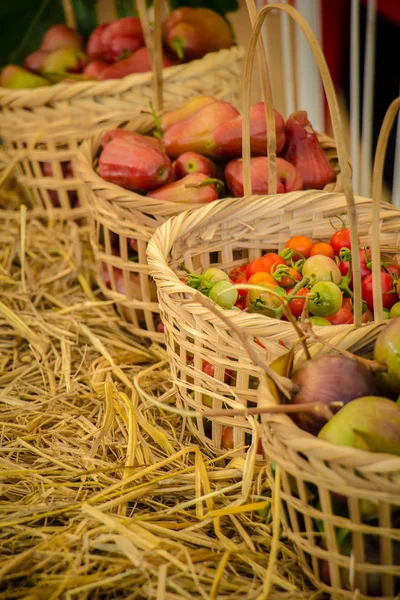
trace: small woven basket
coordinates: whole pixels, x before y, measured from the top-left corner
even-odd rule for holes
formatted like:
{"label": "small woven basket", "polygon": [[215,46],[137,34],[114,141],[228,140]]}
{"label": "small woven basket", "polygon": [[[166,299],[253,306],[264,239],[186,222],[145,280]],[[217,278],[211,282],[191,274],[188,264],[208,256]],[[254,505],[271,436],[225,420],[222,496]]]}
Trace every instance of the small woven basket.
{"label": "small woven basket", "polygon": [[[61,83],[31,90],[10,90],[0,87],[0,136],[3,141],[6,158],[11,161],[17,180],[30,191],[33,208],[40,214],[45,210],[50,212],[54,218],[67,218],[80,219],[88,212],[82,183],[73,168],[65,179],[66,162],[74,160],[80,141],[103,130],[106,125],[112,127],[140,116],[142,111],[149,112],[154,89],[158,90],[154,106],[161,108],[160,87],[163,87],[163,100],[165,108],[175,108],[195,95],[204,93],[239,105],[244,49],[237,46],[206,55],[202,58],[189,63],[161,69],[161,25],[158,18],[161,2],[157,0],[154,4],[155,30],[153,43],[151,34],[145,36],[150,55],[153,56],[153,44],[159,59],[153,61],[153,73],[134,74],[119,80]],[[144,0],[137,2],[145,34],[149,28]],[[43,167],[47,162],[46,175]]]}
{"label": "small woven basket", "polygon": [[[384,253],[393,258],[400,256],[400,212],[388,204],[377,205],[378,213],[371,226],[373,210],[372,200],[353,196],[350,184],[345,184],[346,195],[313,190],[268,196],[250,196],[242,199],[218,201],[212,205],[177,216],[158,229],[149,245],[148,256],[150,271],[157,284],[159,301],[171,363],[172,377],[183,405],[202,412],[207,405],[220,410],[235,394],[245,406],[253,407],[258,401],[259,370],[243,352],[241,342],[219,318],[193,298],[194,290],[180,280],[180,264],[184,263],[187,268],[198,273],[211,266],[230,270],[257,258],[266,252],[279,252],[291,236],[304,235],[316,240],[329,240],[331,235],[330,217],[348,212],[352,229],[353,266],[355,325],[361,322],[361,280],[356,268],[358,253],[357,234],[362,244],[369,245],[371,237],[378,248],[373,247],[373,255],[379,255],[379,238],[375,229],[376,223],[380,224],[380,237]],[[230,311],[230,319],[251,338],[254,350],[260,358],[271,360],[284,353],[298,337],[290,323],[252,313]],[[374,322],[363,326],[343,325],[314,328],[320,338],[341,348],[356,351],[374,339],[382,321],[382,314]],[[249,426],[247,421],[238,417],[219,417],[210,422],[200,416],[190,422],[191,428],[202,442],[220,451],[223,426],[233,426],[233,440],[235,446],[246,442]],[[350,179],[337,113],[331,111],[344,182]],[[309,38],[310,32],[302,17],[290,6],[268,5],[262,11],[259,18],[264,18],[269,11],[278,8],[285,11],[301,24]],[[203,360],[215,365],[215,377],[202,372]],[[335,102],[334,96],[330,95],[330,103]],[[264,348],[256,342],[256,337]],[[315,341],[316,348],[321,344]]]}

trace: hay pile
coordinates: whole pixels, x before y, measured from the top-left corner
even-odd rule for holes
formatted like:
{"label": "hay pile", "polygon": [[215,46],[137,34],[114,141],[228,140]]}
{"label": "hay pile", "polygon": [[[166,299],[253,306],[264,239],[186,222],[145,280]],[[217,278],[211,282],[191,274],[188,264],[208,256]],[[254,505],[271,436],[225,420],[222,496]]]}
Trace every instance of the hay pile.
{"label": "hay pile", "polygon": [[93,287],[92,259],[87,241],[73,224],[47,229],[45,224],[27,219],[24,212],[7,210],[15,191],[11,190],[0,212],[0,414],[1,429],[0,460],[0,599],[48,600],[177,599],[309,599],[319,596],[308,587],[299,571],[293,551],[278,540],[278,529],[273,533],[269,508],[271,493],[263,469],[249,470],[236,451],[229,451],[223,460],[198,447],[185,427],[185,419],[152,403],[151,398],[161,398],[165,405],[174,406],[165,351],[159,345],[148,346],[133,337],[110,304]]}

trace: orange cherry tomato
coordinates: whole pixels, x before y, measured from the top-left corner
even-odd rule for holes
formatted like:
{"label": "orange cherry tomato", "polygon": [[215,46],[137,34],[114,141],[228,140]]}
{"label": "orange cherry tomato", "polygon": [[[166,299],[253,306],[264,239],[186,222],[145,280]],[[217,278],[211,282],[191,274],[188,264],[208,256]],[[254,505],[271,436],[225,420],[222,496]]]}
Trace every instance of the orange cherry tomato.
{"label": "orange cherry tomato", "polygon": [[258,272],[266,272],[267,270],[264,265],[263,258],[259,258],[254,260],[247,266],[246,273],[247,280],[249,280],[251,276]]}
{"label": "orange cherry tomato", "polygon": [[319,242],[312,245],[310,252],[310,256],[319,255],[323,255],[327,256],[332,259],[333,259],[334,255],[334,250],[332,246],[328,243],[326,242]]}
{"label": "orange cherry tomato", "polygon": [[248,281],[249,284],[256,284],[262,282],[272,283],[272,284],[276,285],[277,282],[275,280],[270,274],[263,271],[259,271],[251,276]]}
{"label": "orange cherry tomato", "polygon": [[309,238],[305,236],[295,236],[290,238],[284,247],[294,250],[300,254],[295,254],[291,259],[295,261],[301,259],[302,257],[307,258],[310,256],[310,252],[313,245],[313,241]]}
{"label": "orange cherry tomato", "polygon": [[364,323],[372,322],[373,320],[373,315],[369,308],[368,307],[362,315],[362,317],[361,322]]}
{"label": "orange cherry tomato", "polygon": [[286,261],[278,254],[274,253],[268,253],[263,256],[261,260],[263,261],[264,267],[262,270],[268,273],[271,273],[271,268],[275,268],[279,265],[287,265]]}
{"label": "orange cherry tomato", "polygon": [[400,278],[397,282],[396,289],[397,294],[400,296]]}

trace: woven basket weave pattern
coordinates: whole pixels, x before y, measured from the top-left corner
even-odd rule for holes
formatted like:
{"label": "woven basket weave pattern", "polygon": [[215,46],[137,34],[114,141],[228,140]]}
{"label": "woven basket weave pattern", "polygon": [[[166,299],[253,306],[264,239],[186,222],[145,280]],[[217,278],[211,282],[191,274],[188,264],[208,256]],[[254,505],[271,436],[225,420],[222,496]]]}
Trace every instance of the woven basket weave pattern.
{"label": "woven basket weave pattern", "polygon": [[[275,470],[271,468],[274,460],[280,471],[280,490],[281,514],[287,536],[295,545],[302,568],[317,586],[332,594],[332,598],[354,598],[354,589],[358,589],[357,598],[377,597],[392,600],[400,588],[400,546],[399,519],[400,499],[400,457],[367,452],[351,448],[336,446],[318,439],[301,430],[285,415],[264,415],[262,431],[263,447],[269,459],[269,476],[272,484],[275,478]],[[352,534],[352,554],[337,543],[339,535],[347,530]],[[263,403],[272,403],[266,389],[262,384]]]}
{"label": "woven basket weave pattern", "polygon": [[[95,172],[96,162],[101,136],[102,131],[81,146],[82,151],[77,166],[82,180],[86,185],[87,197],[93,219],[92,244],[97,265],[99,286],[107,297],[118,302],[117,307],[122,317],[132,323],[134,332],[139,335],[145,335],[162,343],[163,335],[156,330],[159,319],[160,308],[156,301],[156,292],[152,281],[149,277],[146,252],[148,243],[157,228],[171,217],[189,209],[193,209],[193,205],[155,200],[124,189],[100,178]],[[320,135],[320,142],[337,175],[335,182],[329,185],[327,189],[341,190],[341,181],[334,141],[329,137]],[[142,116],[129,124],[129,128],[143,134],[150,132],[154,125],[153,119],[149,116]],[[139,258],[137,262],[130,261],[128,255],[130,238],[138,240],[138,250]],[[121,295],[121,289],[115,278],[114,267],[122,270],[125,293]],[[107,269],[111,289],[104,284],[103,268]],[[132,278],[139,275],[140,293],[137,285],[132,285]],[[118,245],[111,242],[118,239]]]}
{"label": "woven basket weave pattern", "polygon": [[[192,271],[199,273],[210,266],[221,267],[228,270],[257,258],[267,251],[279,252],[290,237],[299,234],[308,236],[315,240],[329,240],[332,229],[328,218],[346,212],[346,202],[342,194],[311,191],[280,195],[221,201],[175,218],[158,229],[149,245],[148,255],[151,273],[156,280],[162,317],[165,327],[173,379],[184,406],[203,411],[205,395],[212,399],[213,408],[221,408],[223,398],[230,398],[234,391],[242,403],[251,406],[257,404],[259,394],[257,390],[259,372],[244,351],[241,343],[214,314],[193,300],[193,290],[180,281],[177,273],[179,264],[183,263]],[[272,360],[281,354],[296,341],[297,335],[290,323],[255,314],[231,312],[231,318],[250,338],[257,337],[266,349],[254,342],[254,349],[263,359]],[[315,328],[320,337],[342,348],[356,351],[372,342],[381,326],[367,324],[358,330],[351,325],[341,325]],[[201,440],[217,449],[221,447],[222,425],[234,425],[234,441],[236,445],[245,441],[246,421],[237,417],[217,417],[204,430],[204,420],[200,418],[190,424]],[[384,251],[395,259],[399,254],[400,228],[400,212],[387,204],[382,206],[381,244]],[[359,232],[362,245],[370,242],[371,215],[371,200],[358,197],[356,201]],[[215,379],[201,372],[203,359],[216,366]],[[316,342],[310,351],[329,351]]]}
{"label": "woven basket weave pattern", "polygon": [[[110,128],[124,121],[133,121],[142,111],[149,112],[153,94],[153,73],[131,75],[120,80],[111,80],[100,82],[79,82],[68,84],[63,83],[33,90],[12,90],[0,89],[0,132],[8,158],[16,163],[15,173],[19,182],[31,191],[33,206],[41,211],[44,207],[51,210],[52,199],[47,190],[57,190],[60,206],[53,211],[59,216],[79,218],[87,212],[83,187],[78,177],[64,179],[61,163],[74,160],[80,141],[98,133],[108,124]],[[163,69],[163,97],[165,109],[176,108],[194,95],[205,93],[239,105],[244,51],[240,46],[210,54],[199,60],[186,64]],[[44,177],[41,163],[50,163],[53,173],[51,177]],[[72,210],[77,195],[81,208]]]}

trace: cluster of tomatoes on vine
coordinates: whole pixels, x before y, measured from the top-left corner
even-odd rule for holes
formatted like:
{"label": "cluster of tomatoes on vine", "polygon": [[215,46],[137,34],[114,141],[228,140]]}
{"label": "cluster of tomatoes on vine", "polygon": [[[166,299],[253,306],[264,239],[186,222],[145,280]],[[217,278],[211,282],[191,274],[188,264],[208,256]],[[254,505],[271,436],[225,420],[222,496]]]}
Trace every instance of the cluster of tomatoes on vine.
{"label": "cluster of tomatoes on vine", "polygon": [[[225,309],[244,310],[251,313],[256,312],[275,319],[286,319],[282,300],[284,298],[294,318],[300,319],[305,310],[312,325],[328,326],[332,325],[349,324],[353,323],[352,259],[350,231],[343,223],[341,228],[334,232],[329,242],[319,241],[314,242],[311,238],[299,235],[290,238],[280,253],[269,252],[247,264],[237,266],[228,273],[220,268],[212,267],[207,269],[200,274],[194,274],[187,271],[186,283],[200,291]],[[398,265],[389,261],[381,261],[381,272],[382,301],[385,318],[389,319],[400,314],[400,285],[399,278],[400,270]],[[368,248],[359,248],[363,311],[362,322],[372,321],[374,308],[371,253]]]}

